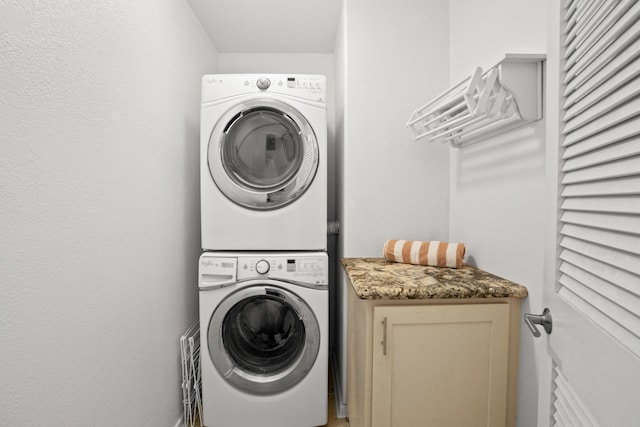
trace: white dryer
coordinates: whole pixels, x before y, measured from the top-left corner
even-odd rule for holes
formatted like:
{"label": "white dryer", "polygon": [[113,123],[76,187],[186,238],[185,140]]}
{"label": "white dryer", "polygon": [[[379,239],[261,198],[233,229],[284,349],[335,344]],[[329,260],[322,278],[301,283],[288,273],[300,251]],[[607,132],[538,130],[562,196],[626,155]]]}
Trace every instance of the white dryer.
{"label": "white dryer", "polygon": [[205,75],[202,80],[201,129],[201,225],[202,249],[210,250],[326,250],[327,211],[327,133],[325,87],[325,77],[309,75]]}
{"label": "white dryer", "polygon": [[303,427],[325,425],[327,421],[328,386],[328,259],[325,252],[292,253],[206,252],[199,259],[199,301],[200,307],[202,396],[204,425],[210,427]]}

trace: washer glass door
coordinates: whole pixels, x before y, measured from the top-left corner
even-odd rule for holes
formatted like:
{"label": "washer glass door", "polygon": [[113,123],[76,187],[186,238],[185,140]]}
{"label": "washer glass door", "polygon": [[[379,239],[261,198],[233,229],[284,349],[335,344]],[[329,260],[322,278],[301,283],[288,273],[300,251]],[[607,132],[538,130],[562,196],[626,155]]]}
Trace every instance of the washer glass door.
{"label": "washer glass door", "polygon": [[313,130],[305,118],[296,110],[287,104],[271,99],[260,99],[242,103],[230,109],[216,124],[210,138],[208,158],[210,172],[218,188],[232,201],[242,206],[257,209],[274,209],[290,203],[303,194],[313,180],[318,166],[318,144]]}
{"label": "washer glass door", "polygon": [[313,312],[303,300],[288,290],[272,285],[257,284],[239,290],[229,295],[215,310],[209,324],[208,333],[209,353],[216,368],[222,377],[233,386],[245,392],[256,394],[273,394],[287,390],[304,378],[313,365],[318,354],[320,342],[319,326]]}

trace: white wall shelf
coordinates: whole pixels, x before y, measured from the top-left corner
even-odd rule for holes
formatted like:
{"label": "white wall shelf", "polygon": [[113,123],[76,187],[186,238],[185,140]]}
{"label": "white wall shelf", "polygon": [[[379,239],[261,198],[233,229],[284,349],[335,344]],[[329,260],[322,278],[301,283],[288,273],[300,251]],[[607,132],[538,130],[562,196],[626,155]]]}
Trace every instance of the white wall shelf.
{"label": "white wall shelf", "polygon": [[498,63],[484,72],[479,66],[471,76],[446,91],[414,112],[407,123],[413,135],[414,140],[447,143],[454,147],[461,147],[481,141],[501,133],[526,125],[542,118],[542,65],[546,55],[536,54],[508,54]]}

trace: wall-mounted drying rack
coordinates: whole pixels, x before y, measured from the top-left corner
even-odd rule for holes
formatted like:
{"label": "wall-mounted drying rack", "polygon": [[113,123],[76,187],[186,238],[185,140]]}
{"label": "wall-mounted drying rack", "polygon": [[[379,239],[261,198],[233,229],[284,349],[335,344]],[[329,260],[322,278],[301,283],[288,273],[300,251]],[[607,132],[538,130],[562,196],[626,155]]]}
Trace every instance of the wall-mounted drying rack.
{"label": "wall-mounted drying rack", "polygon": [[414,112],[407,123],[415,140],[425,139],[429,142],[449,143],[455,148],[475,143],[506,131],[525,125],[542,118],[542,62],[546,59],[545,55],[523,54],[507,54],[503,60],[485,72],[478,66],[472,75],[440,95]]}

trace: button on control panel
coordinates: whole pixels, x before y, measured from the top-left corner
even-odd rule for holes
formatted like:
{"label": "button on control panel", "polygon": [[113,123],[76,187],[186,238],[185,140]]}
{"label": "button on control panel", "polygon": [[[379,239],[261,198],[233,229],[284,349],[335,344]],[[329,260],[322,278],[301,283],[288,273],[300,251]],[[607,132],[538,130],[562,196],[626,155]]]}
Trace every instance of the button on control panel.
{"label": "button on control panel", "polygon": [[287,77],[287,87],[289,88],[301,90],[306,91],[310,93],[324,93],[324,80],[317,76],[301,76],[297,77]]}
{"label": "button on control panel", "polygon": [[259,89],[264,90],[268,89],[270,87],[271,83],[271,82],[268,78],[264,77],[262,77],[257,80],[256,85]]}
{"label": "button on control panel", "polygon": [[255,266],[256,272],[263,275],[269,272],[270,268],[270,266],[269,262],[263,259],[258,261],[257,262]]}

